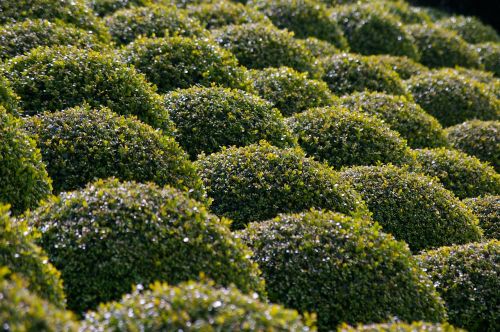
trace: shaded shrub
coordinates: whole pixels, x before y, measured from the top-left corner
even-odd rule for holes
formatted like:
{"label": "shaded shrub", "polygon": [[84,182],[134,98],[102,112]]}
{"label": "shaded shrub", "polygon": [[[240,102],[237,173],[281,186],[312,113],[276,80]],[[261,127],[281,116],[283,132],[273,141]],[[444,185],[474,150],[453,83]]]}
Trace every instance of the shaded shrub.
{"label": "shaded shrub", "polygon": [[193,198],[202,199],[204,192],[201,181],[194,166],[187,160],[187,156],[173,138],[165,136],[134,118],[125,118],[116,114],[105,108],[94,109],[85,106],[54,113],[45,113],[28,119],[25,126],[36,138],[49,174],[53,182],[55,193],[77,189],[96,179],[114,176],[124,180],[133,180],[141,182],[154,182],[160,186],[169,185],[182,190],[190,190]]}
{"label": "shaded shrub", "polygon": [[[194,325],[198,330],[241,331],[255,330],[260,331],[314,331],[312,319],[303,319],[296,311],[287,309],[280,306],[260,301],[258,297],[243,294],[235,287],[224,288],[216,287],[210,282],[198,283],[191,281],[174,286],[158,283],[153,284],[150,290],[142,292],[136,290],[131,294],[124,296],[120,302],[109,303],[99,307],[98,311],[87,313],[83,326],[86,331],[114,330],[126,326],[130,329],[154,331],[168,331],[191,330]],[[132,318],[126,314],[131,310],[135,314]]]}
{"label": "shaded shrub", "polygon": [[314,57],[319,58],[334,55],[342,52],[332,44],[326,41],[322,40],[313,37],[309,37],[304,39],[297,39],[298,43],[310,51]]}
{"label": "shaded shrub", "polygon": [[500,37],[494,28],[481,22],[478,18],[474,17],[456,16],[453,16],[440,20],[437,24],[447,29],[452,30],[456,32],[467,42],[474,44],[485,42],[500,42]]}
{"label": "shaded shrub", "polygon": [[421,55],[420,62],[424,65],[431,68],[463,66],[464,67],[479,67],[479,57],[477,53],[469,47],[469,45],[459,36],[455,32],[430,24],[424,24],[422,25],[412,25],[407,27],[408,31],[414,38]]}
{"label": "shaded shrub", "polygon": [[411,153],[404,139],[396,132],[392,130],[379,119],[375,117],[341,107],[331,107],[329,108],[315,108],[295,115],[286,122],[292,131],[298,138],[298,143],[308,154],[328,163],[335,168],[339,168],[343,166],[362,165],[369,165],[392,162],[398,164],[402,164],[412,161]]}
{"label": "shaded shrub", "polygon": [[447,145],[447,140],[446,135],[438,121],[433,117],[427,113],[417,104],[403,96],[393,96],[382,93],[371,92],[364,92],[345,96],[340,99],[340,104],[351,110],[357,109],[368,114],[377,116],[381,119],[392,129],[398,132],[406,139],[409,146],[413,148],[426,147],[435,147]]}
{"label": "shaded shrub", "polygon": [[331,91],[336,94],[341,95],[349,94],[358,91],[378,91],[396,95],[402,95],[407,92],[397,73],[384,65],[372,61],[368,58],[353,54],[342,53],[321,59],[324,70],[322,78],[329,86]]}
{"label": "shaded shrub", "polygon": [[136,6],[146,6],[151,5],[157,3],[159,4],[164,3],[170,3],[170,0],[88,0],[88,4],[94,11],[97,15],[102,16],[106,16],[111,14],[115,12],[120,9],[133,7]]}
{"label": "shaded shrub", "polygon": [[296,212],[313,207],[326,208],[348,214],[367,214],[366,208],[359,195],[338,178],[338,174],[326,165],[309,158],[298,148],[288,149],[280,149],[265,142],[240,148],[233,147],[208,156],[201,156],[197,163],[209,197],[214,198],[210,209],[218,215],[227,216],[234,220],[233,228],[241,228],[250,221],[259,221],[274,217],[279,213]]}
{"label": "shaded shrub", "polygon": [[482,197],[472,198],[465,199],[463,202],[473,211],[476,216],[478,216],[480,225],[484,232],[484,237],[487,238],[500,240],[500,195],[486,195]]}
{"label": "shaded shrub", "polygon": [[375,221],[379,222],[385,231],[394,235],[396,239],[406,241],[413,252],[417,252],[423,249],[437,247],[456,243],[460,244],[479,240],[481,236],[477,218],[449,191],[445,189],[436,179],[420,174],[410,172],[405,169],[392,166],[363,166],[344,170],[341,175],[344,180],[350,180],[353,186],[366,201]]}
{"label": "shaded shrub", "polygon": [[161,97],[155,93],[154,88],[146,80],[144,76],[137,73],[134,68],[128,67],[111,54],[104,54],[90,50],[83,50],[71,47],[54,47],[50,48],[38,48],[26,55],[17,57],[8,63],[5,72],[7,77],[11,80],[13,89],[21,98],[20,106],[25,115],[32,115],[47,111],[57,111],[86,103],[93,107],[105,106],[118,113],[126,115],[133,115],[156,128],[161,128],[167,133],[173,132],[173,126],[162,104]]}
{"label": "shaded shrub", "polygon": [[478,159],[461,152],[444,148],[438,149],[429,149],[415,150],[416,159],[422,167],[423,173],[439,178],[444,187],[453,192],[458,198],[473,197],[485,194],[500,194],[500,175],[495,172],[494,168],[487,164],[483,163]]}
{"label": "shaded shrub", "polygon": [[369,1],[364,1],[370,3],[370,7],[376,10],[389,13],[394,16],[400,21],[404,24],[416,24],[423,23],[432,22],[432,19],[427,11],[423,7],[419,7],[411,6],[409,2],[396,0],[378,0],[374,1],[373,0]]}
{"label": "shaded shrub", "polygon": [[23,130],[21,121],[6,112],[5,108],[0,107],[0,203],[10,204],[14,214],[19,214],[27,209],[34,208],[38,205],[40,201],[49,195],[52,189],[51,182],[47,174],[40,152],[37,148],[35,141],[29,137],[27,133]]}
{"label": "shaded shrub", "polygon": [[213,37],[221,46],[230,51],[237,57],[241,65],[245,66],[252,69],[260,69],[268,67],[274,67],[287,66],[302,72],[317,73],[318,69],[311,52],[299,43],[294,37],[293,33],[283,30],[278,29],[271,25],[260,23],[225,26],[218,30],[213,30]]}
{"label": "shaded shrub", "polygon": [[456,326],[465,328],[469,331],[496,331],[500,318],[500,313],[496,310],[499,300],[500,279],[497,277],[500,272],[500,241],[492,240],[489,242],[468,244],[459,246],[443,247],[433,251],[426,252],[417,257],[421,266],[425,268],[445,302],[450,322]]}
{"label": "shaded shrub", "polygon": [[373,55],[368,57],[369,60],[375,62],[385,65],[389,67],[398,74],[401,78],[405,80],[411,77],[428,71],[428,68],[417,62],[405,56],[376,55]]}
{"label": "shaded shrub", "polygon": [[334,20],[329,17],[327,9],[323,4],[314,0],[274,0],[270,1],[266,0],[250,0],[249,4],[254,6],[268,17],[278,28],[292,30],[298,38],[314,37],[331,43],[336,47],[342,49],[347,49],[348,45],[346,40],[343,35],[341,27]]}
{"label": "shaded shrub", "polygon": [[276,107],[286,116],[301,112],[313,107],[328,106],[335,100],[326,83],[319,80],[315,80],[309,79],[306,73],[300,73],[288,67],[282,67],[278,68],[268,68],[261,70],[255,70],[249,71],[249,80],[254,90],[263,98],[269,101]]}
{"label": "shaded shrub", "polygon": [[407,81],[407,85],[415,100],[423,109],[438,119],[443,126],[451,126],[469,120],[474,119],[491,120],[500,118],[500,101],[484,84],[471,80],[464,76],[452,70],[443,69],[414,76]]}
{"label": "shaded shrub", "polygon": [[410,323],[396,321],[394,322],[378,324],[360,325],[353,327],[346,325],[348,324],[343,324],[338,327],[338,332],[465,332],[463,329],[456,328],[451,325],[447,323],[431,323],[419,321]]}
{"label": "shaded shrub", "polygon": [[475,50],[479,53],[479,58],[481,63],[485,69],[495,74],[495,76],[500,77],[500,43],[483,43],[481,44],[474,45]]}
{"label": "shaded shrub", "polygon": [[65,193],[45,204],[28,217],[29,222],[40,229],[41,236],[38,242],[47,252],[54,265],[60,269],[70,309],[80,312],[96,307],[98,303],[117,299],[130,290],[133,284],[148,284],[156,280],[174,283],[198,278],[201,272],[223,285],[233,283],[244,292],[254,291],[262,292],[263,285],[258,276],[258,267],[248,259],[249,251],[240,241],[232,236],[229,230],[229,221],[209,214],[203,205],[189,198],[181,192],[168,187],[160,188],[155,185],[130,182],[121,183],[114,179],[104,181],[100,180],[79,191]]}
{"label": "shaded shrub", "polygon": [[242,239],[249,245],[254,253],[253,258],[261,267],[266,283],[269,299],[301,311],[315,310],[318,315],[318,326],[321,331],[333,330],[340,322],[374,322],[383,321],[394,315],[404,320],[417,320],[442,321],[446,316],[443,304],[428,277],[417,266],[405,244],[382,232],[380,226],[374,225],[368,220],[350,217],[340,214],[313,210],[302,214],[281,215],[275,219],[258,223],[251,223],[241,234]]}
{"label": "shaded shrub", "polygon": [[155,84],[160,92],[165,92],[179,88],[188,88],[194,85],[210,86],[214,83],[228,87],[245,88],[243,69],[239,67],[237,59],[229,52],[208,39],[194,39],[183,37],[172,37],[168,38],[140,38],[131,43],[121,52],[125,62],[132,65],[139,71],[145,74],[149,81]]}

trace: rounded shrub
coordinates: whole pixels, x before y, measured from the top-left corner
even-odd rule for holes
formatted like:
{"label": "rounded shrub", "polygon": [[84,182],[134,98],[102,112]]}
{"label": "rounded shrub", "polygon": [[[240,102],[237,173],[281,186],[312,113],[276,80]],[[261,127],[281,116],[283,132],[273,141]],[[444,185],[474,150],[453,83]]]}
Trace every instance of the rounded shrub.
{"label": "rounded shrub", "polygon": [[298,43],[305,48],[311,52],[314,57],[318,58],[330,56],[340,53],[341,51],[332,44],[326,41],[322,40],[313,37],[309,37],[304,39],[297,39]]}
{"label": "rounded shrub", "polygon": [[122,52],[122,56],[125,62],[132,65],[139,71],[145,74],[149,81],[155,84],[160,92],[165,92],[179,88],[188,88],[194,85],[210,86],[216,84],[236,88],[245,88],[244,70],[239,67],[237,59],[232,54],[215,43],[207,39],[194,39],[177,36],[179,37],[155,38],[139,38],[125,48]]}
{"label": "rounded shrub", "polygon": [[[256,294],[246,295],[234,287],[223,288],[214,286],[212,282],[198,282],[189,281],[175,286],[159,283],[151,284],[151,289],[140,292],[141,286],[132,293],[123,297],[120,302],[114,302],[103,305],[95,312],[87,312],[82,328],[87,331],[118,330],[125,326],[131,330],[162,331],[189,331],[193,329],[204,331],[284,331],[303,332],[314,331],[313,320],[308,318],[304,319],[294,310],[290,310],[278,305],[270,304],[261,301]],[[134,312],[133,317],[128,316],[128,312]]]}
{"label": "rounded shrub", "polygon": [[496,331],[500,320],[500,314],[498,310],[500,281],[498,277],[500,273],[500,241],[492,240],[488,242],[444,247],[424,253],[417,257],[421,265],[427,272],[433,281],[437,290],[441,295],[446,305],[450,323],[456,326],[465,328],[469,331]]}
{"label": "rounded shrub", "polygon": [[32,115],[47,111],[57,111],[86,103],[93,107],[105,106],[118,113],[125,115],[134,115],[143,121],[156,128],[161,128],[167,133],[173,132],[173,126],[163,106],[161,97],[155,93],[154,87],[140,74],[133,68],[125,65],[111,53],[103,54],[96,51],[79,49],[72,47],[46,47],[36,49],[24,56],[19,56],[9,61],[4,74],[11,80],[13,89],[21,98],[20,107],[26,115]]}
{"label": "rounded shrub", "polygon": [[19,98],[12,89],[11,84],[0,72],[0,107],[4,107],[9,113],[12,113],[17,115],[18,111],[18,106]]}
{"label": "rounded shrub", "polygon": [[150,37],[154,36],[159,37],[173,36],[177,35],[190,37],[195,36],[199,37],[207,34],[206,30],[202,27],[200,22],[189,14],[186,10],[180,9],[173,5],[164,6],[162,5],[149,5],[151,6],[135,7],[127,9],[122,9],[105,18],[105,23],[108,28],[113,39],[118,44],[127,44],[140,36]]}
{"label": "rounded shrub", "polygon": [[386,12],[394,16],[401,22],[404,24],[416,24],[423,23],[432,22],[432,19],[429,14],[424,7],[418,7],[410,5],[408,1],[390,0],[372,0],[368,1],[363,1],[370,4],[369,8],[370,7],[377,11]]}
{"label": "rounded shrub", "polygon": [[227,216],[234,220],[233,228],[241,228],[250,221],[259,221],[274,217],[279,213],[298,212],[314,207],[328,209],[354,215],[367,215],[367,210],[360,196],[348,185],[328,166],[306,157],[304,153],[298,148],[282,149],[272,146],[265,142],[240,148],[232,147],[215,154],[201,157],[197,162],[209,197],[213,199],[211,210],[218,215]]}
{"label": "rounded shrub", "polygon": [[421,56],[419,61],[424,65],[430,68],[463,66],[462,67],[479,67],[479,56],[460,36],[453,31],[448,30],[432,24],[423,24],[421,25],[411,25],[406,28],[413,37],[420,52]]}
{"label": "rounded shrub", "polygon": [[331,91],[336,94],[341,95],[349,94],[358,91],[374,91],[385,92],[389,94],[400,95],[406,94],[406,89],[398,74],[386,66],[370,60],[369,58],[353,54],[344,53],[324,58],[322,59],[323,73],[321,79],[327,83]]}
{"label": "rounded shrub", "polygon": [[452,146],[470,155],[475,156],[481,160],[489,163],[495,168],[497,172],[500,172],[500,121],[486,121],[472,120],[446,129],[449,141]]}
{"label": "rounded shrub", "polygon": [[117,179],[99,180],[80,191],[64,193],[39,208],[27,218],[41,233],[39,243],[46,251],[51,261],[61,272],[70,309],[80,312],[96,307],[99,303],[118,299],[135,284],[148,284],[156,280],[174,283],[198,278],[201,272],[219,284],[226,285],[233,284],[244,292],[254,291],[262,292],[263,286],[257,266],[248,259],[250,252],[229,230],[229,221],[209,214],[203,205],[189,198],[181,192],[168,187],[161,188],[155,185],[130,182],[120,183]]}
{"label": "rounded shrub", "polygon": [[456,16],[452,16],[441,20],[437,22],[437,24],[447,29],[452,30],[458,33],[466,42],[474,44],[485,42],[500,42],[500,37],[494,28],[490,26],[485,24],[475,17]]}
{"label": "rounded shrub", "polygon": [[480,44],[474,45],[475,50],[478,52],[480,61],[486,70],[493,72],[495,76],[500,77],[500,43],[484,43]]}
{"label": "rounded shrub", "polygon": [[49,178],[39,150],[37,148],[35,141],[23,130],[21,121],[12,115],[8,114],[4,107],[0,106],[0,203],[10,204],[12,209],[13,214],[19,214],[30,208],[35,208],[41,200],[50,195],[52,189],[51,182]]}
{"label": "rounded shrub", "polygon": [[325,108],[314,108],[302,113],[296,114],[289,119],[287,123],[292,131],[298,138],[299,145],[304,149],[306,153],[326,162],[334,168],[340,168],[344,166],[361,165],[372,165],[380,163],[388,163],[403,164],[412,161],[411,153],[404,139],[396,132],[392,130],[378,118],[341,107],[327,107]]}
{"label": "rounded shrub", "polygon": [[487,238],[500,240],[500,195],[484,195],[486,196],[465,199],[463,202],[473,211],[476,216],[478,216],[480,225],[484,232],[484,237]]}
{"label": "rounded shrub", "polygon": [[351,110],[359,110],[365,113],[376,116],[383,120],[390,128],[400,133],[402,137],[406,139],[409,146],[413,148],[432,147],[437,147],[447,145],[447,137],[440,123],[433,117],[427,113],[417,104],[403,96],[395,96],[374,92],[362,92],[342,97],[340,100],[341,105]]}
{"label": "rounded shrub", "polygon": [[312,74],[317,74],[318,70],[316,61],[311,52],[298,42],[294,37],[293,33],[283,30],[278,29],[270,24],[256,23],[251,24],[233,25],[223,27],[217,30],[213,30],[213,37],[220,45],[234,54],[242,65],[252,69],[261,69],[269,67],[274,67],[287,66],[302,72],[308,72]]}
{"label": "rounded shrub", "polygon": [[93,180],[114,176],[123,180],[134,180],[140,182],[153,182],[161,186],[168,185],[182,190],[191,191],[193,197],[200,199],[204,196],[203,186],[195,168],[174,139],[166,136],[134,118],[127,118],[120,116],[106,108],[91,109],[88,105],[53,113],[45,113],[28,119],[25,128],[35,136],[43,158],[47,165],[48,173],[52,180],[55,193],[67,191],[83,187]]}
{"label": "rounded shrub", "polygon": [[241,234],[242,239],[248,244],[254,253],[253,259],[261,268],[270,300],[301,311],[316,311],[318,316],[318,327],[320,331],[332,331],[340,322],[382,322],[393,316],[406,320],[419,320],[442,321],[446,316],[443,304],[429,279],[413,259],[408,247],[402,242],[395,241],[393,237],[382,232],[380,226],[372,224],[369,220],[354,218],[333,212],[312,210],[298,214],[281,215],[272,220],[250,224]]}
{"label": "rounded shrub", "polygon": [[493,120],[500,119],[500,101],[487,86],[482,83],[470,79],[452,70],[446,69],[434,71],[415,76],[406,81],[409,90],[413,96],[415,101],[426,111],[438,119],[441,124],[446,127],[458,124],[470,119]]}
{"label": "rounded shrub", "polygon": [[106,16],[110,15],[120,9],[133,7],[138,6],[147,6],[156,3],[170,3],[170,0],[88,0],[88,4],[98,16]]}
{"label": "rounded shrub", "polygon": [[406,241],[412,251],[417,252],[423,249],[432,248],[456,243],[461,244],[479,240],[481,236],[477,218],[459,199],[446,189],[435,179],[425,175],[410,172],[406,169],[389,165],[387,166],[362,166],[344,170],[341,175],[344,180],[348,180],[364,199],[373,215],[373,219],[383,227],[384,231],[393,234],[396,239]]}
{"label": "rounded shrub", "polygon": [[263,98],[269,101],[286,116],[312,108],[331,105],[335,99],[331,93],[326,83],[319,80],[309,79],[306,73],[301,73],[287,67],[282,67],[278,68],[268,68],[261,70],[255,70],[249,71],[249,79],[254,91]]}
{"label": "rounded shrub", "polygon": [[422,172],[430,176],[437,177],[446,189],[451,190],[458,198],[474,197],[486,194],[500,194],[500,176],[490,165],[483,163],[478,159],[461,152],[444,148],[437,149],[427,149],[415,150],[415,154],[418,162],[422,167]]}
{"label": "rounded shrub", "polygon": [[371,61],[376,62],[389,67],[398,74],[401,78],[405,80],[411,77],[428,71],[428,68],[417,62],[405,56],[378,55],[372,55],[367,58]]}
{"label": "rounded shrub", "polygon": [[3,276],[7,277],[14,273],[24,278],[28,283],[27,288],[32,292],[59,307],[65,306],[65,298],[59,272],[49,263],[46,254],[39,247],[35,245],[33,237],[30,233],[26,224],[21,222],[15,223],[10,219],[8,206],[0,205],[0,267],[6,267],[11,271]]}
{"label": "rounded shrub", "polygon": [[363,325],[360,324],[355,327],[350,326],[345,323],[338,327],[337,332],[464,332],[466,331],[455,327],[447,323],[433,323],[418,321],[410,323],[396,321],[394,322],[377,324],[373,324]]}
{"label": "rounded shrub", "polygon": [[500,78],[495,77],[494,73],[488,71],[476,69],[464,68],[460,67],[456,67],[453,71],[471,80],[479,82],[484,84],[487,90],[488,90],[498,98],[500,98]]}
{"label": "rounded shrub", "polygon": [[294,32],[296,37],[301,38],[314,37],[331,43],[336,47],[342,49],[347,49],[348,45],[341,28],[337,22],[330,18],[328,14],[327,7],[321,3],[314,0],[250,0],[249,3],[262,12],[280,29],[287,29]]}
{"label": "rounded shrub", "polygon": [[61,331],[78,332],[78,326],[75,316],[67,311],[63,310],[31,293],[26,282],[17,276],[4,277],[9,273],[7,268],[0,267],[0,319],[3,331]]}
{"label": "rounded shrub", "polygon": [[165,96],[165,104],[176,126],[177,139],[193,160],[199,154],[203,152],[208,154],[219,151],[225,146],[243,146],[258,142],[265,139],[276,146],[283,147],[294,145],[295,141],[292,135],[284,123],[283,118],[279,111],[268,102],[258,97],[240,90],[233,90],[215,87],[211,88],[195,87],[189,89],[173,91]]}
{"label": "rounded shrub", "polygon": [[352,5],[335,7],[332,11],[332,19],[340,25],[347,39],[352,52],[368,55],[375,54],[389,54],[397,56],[406,56],[413,59],[418,60],[419,56],[418,50],[411,35],[404,29],[403,24],[399,22],[398,18],[382,10],[378,10],[370,4],[357,3]]}

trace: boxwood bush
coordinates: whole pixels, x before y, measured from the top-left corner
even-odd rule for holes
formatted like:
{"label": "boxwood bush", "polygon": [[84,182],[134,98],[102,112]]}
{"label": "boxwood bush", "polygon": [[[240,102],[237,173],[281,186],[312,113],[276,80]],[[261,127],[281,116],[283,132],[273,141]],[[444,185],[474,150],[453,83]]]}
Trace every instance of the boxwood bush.
{"label": "boxwood bush", "polygon": [[422,24],[420,25],[413,25],[407,26],[407,29],[414,38],[421,55],[420,62],[424,65],[431,68],[444,67],[453,67],[457,66],[468,67],[479,67],[479,56],[456,32],[431,24]]}
{"label": "boxwood bush", "polygon": [[398,74],[386,66],[369,60],[369,58],[353,54],[343,53],[323,58],[321,62],[323,69],[322,80],[328,84],[331,91],[336,94],[341,95],[349,94],[358,91],[374,91],[385,92],[389,94],[402,95],[406,94],[406,89]]}
{"label": "boxwood bush", "polygon": [[500,121],[486,121],[472,120],[447,128],[448,139],[452,146],[470,155],[476,156],[478,158],[483,161],[488,162],[495,168],[497,172],[500,172]]}
{"label": "boxwood bush", "polygon": [[312,207],[325,208],[344,213],[356,215],[367,214],[367,210],[360,196],[349,186],[328,166],[306,157],[304,153],[298,148],[282,149],[272,146],[266,142],[239,148],[234,147],[225,149],[218,153],[207,156],[202,156],[197,162],[209,197],[213,199],[211,210],[218,215],[230,217],[234,220],[233,228],[241,228],[250,221],[259,221],[274,217],[279,213],[294,212],[299,212]]}
{"label": "boxwood bush", "polygon": [[244,70],[239,67],[237,59],[232,54],[215,43],[207,39],[194,39],[178,36],[163,38],[139,38],[125,48],[122,52],[124,62],[132,65],[139,71],[145,74],[149,81],[155,84],[160,92],[165,92],[179,88],[188,88],[194,85],[210,86],[216,84],[236,88],[245,88]]}
{"label": "boxwood bush", "polygon": [[5,71],[7,78],[11,80],[13,89],[21,98],[20,106],[25,115],[32,115],[47,111],[57,111],[86,103],[93,107],[105,106],[118,113],[126,115],[133,115],[156,128],[161,128],[167,133],[173,132],[173,126],[163,106],[161,97],[155,93],[155,89],[146,79],[133,68],[127,66],[111,53],[105,54],[90,50],[83,50],[73,47],[43,47],[34,50],[24,56],[18,56],[8,62]]}
{"label": "boxwood bush", "polygon": [[400,133],[402,137],[406,139],[409,146],[413,148],[430,147],[437,147],[447,145],[447,137],[441,125],[435,118],[424,111],[420,106],[404,96],[395,96],[374,92],[363,92],[341,97],[340,104],[351,110],[356,109],[371,115],[379,116],[390,128]]}
{"label": "boxwood bush", "polygon": [[490,165],[483,163],[475,157],[470,156],[460,151],[443,148],[437,149],[427,149],[415,150],[415,154],[418,162],[422,167],[422,172],[430,176],[437,177],[446,189],[452,191],[458,198],[474,197],[486,194],[500,194],[500,176]]}
{"label": "boxwood bush", "polygon": [[470,119],[493,120],[500,119],[500,101],[487,86],[482,83],[470,79],[452,70],[446,69],[442,69],[415,76],[406,81],[409,90],[412,94],[416,102],[426,111],[438,119],[442,125],[446,127],[458,124]]}
{"label": "boxwood bush", "polygon": [[410,172],[406,169],[389,165],[387,166],[362,166],[344,170],[340,176],[345,180],[349,180],[353,186],[361,195],[366,202],[373,215],[373,219],[381,224],[385,232],[393,234],[396,239],[406,241],[413,252],[417,252],[423,249],[458,243],[461,244],[479,240],[481,235],[477,217],[452,193],[444,188],[437,179],[421,174]]}
{"label": "boxwood bush", "polygon": [[254,91],[263,98],[269,101],[282,112],[283,115],[288,116],[298,112],[306,111],[309,108],[325,106],[331,105],[335,99],[325,82],[318,80],[309,79],[306,73],[301,73],[287,67],[281,67],[279,68],[268,68],[261,70],[253,70],[248,72],[249,76],[249,81]]}
{"label": "boxwood bush", "polygon": [[500,280],[498,276],[500,272],[500,241],[492,240],[488,242],[443,247],[433,251],[426,252],[417,257],[422,267],[426,269],[446,304],[450,322],[456,326],[465,328],[469,331],[497,331],[500,314],[498,310]]}
{"label": "boxwood bush", "polygon": [[437,22],[437,24],[447,29],[452,30],[456,32],[467,42],[474,44],[485,42],[500,42],[500,37],[494,28],[481,22],[478,18],[474,17],[458,16],[452,16],[441,20]]}
{"label": "boxwood bush", "polygon": [[18,108],[19,97],[15,94],[11,87],[11,83],[0,73],[0,106],[3,106],[8,112],[16,115],[19,113]]}
{"label": "boxwood bush", "polygon": [[500,78],[497,78],[492,72],[478,69],[473,69],[467,68],[457,67],[453,70],[457,73],[467,78],[477,82],[484,83],[485,87],[498,98],[500,98]]}
{"label": "boxwood bush", "polygon": [[4,107],[0,106],[0,203],[10,204],[12,209],[13,214],[17,215],[28,209],[36,207],[40,201],[49,195],[52,189],[51,182],[49,178],[40,152],[37,148],[35,141],[22,129],[22,121],[7,112]]}
{"label": "boxwood bush", "polygon": [[326,41],[322,40],[313,37],[309,37],[304,39],[298,39],[298,43],[310,51],[314,57],[319,58],[334,55],[342,52],[332,44]]}
{"label": "boxwood bush", "polygon": [[388,323],[374,324],[362,325],[360,324],[355,327],[350,326],[346,324],[339,326],[337,330],[339,332],[465,332],[465,330],[453,327],[453,326],[447,323],[433,323],[418,321],[410,323],[397,321]]}
{"label": "boxwood bush", "polygon": [[119,10],[105,18],[105,23],[109,30],[114,41],[119,44],[127,44],[140,36],[153,37],[151,36],[161,37],[178,35],[190,37],[193,36],[205,36],[207,32],[196,18],[190,16],[188,12],[173,5],[161,5],[151,4],[153,5]]}
{"label": "boxwood bush", "polygon": [[369,60],[375,62],[385,65],[389,67],[398,74],[401,78],[405,80],[411,77],[428,71],[428,68],[417,62],[405,56],[378,55],[373,55],[368,57]]}
{"label": "boxwood bush", "polygon": [[495,74],[495,76],[500,77],[500,43],[493,43],[485,43],[474,45],[474,49],[479,53],[479,58],[481,63],[485,69]]}
{"label": "boxwood bush", "polygon": [[339,24],[328,15],[327,7],[321,3],[315,0],[271,0],[250,0],[248,5],[252,5],[265,14],[278,28],[292,30],[298,38],[314,37],[331,43],[338,48],[342,49],[346,49],[348,45],[341,28]]}
{"label": "boxwood bush", "polygon": [[24,54],[34,48],[41,46],[72,45],[82,48],[101,49],[105,47],[97,37],[96,35],[89,32],[61,22],[53,23],[46,20],[37,19],[33,20],[28,19],[21,22],[0,26],[0,59],[3,60]]}
{"label": "boxwood bush", "polygon": [[27,288],[32,292],[59,307],[64,307],[65,303],[65,298],[59,272],[49,263],[46,255],[34,242],[33,235],[31,235],[26,224],[21,222],[16,223],[11,220],[8,206],[0,205],[0,267],[7,267],[10,271],[3,276],[8,277],[14,273],[24,278],[28,283]]}
{"label": "boxwood bush", "polygon": [[[193,330],[212,331],[301,331],[305,332],[314,331],[313,320],[308,318],[304,319],[295,311],[261,301],[255,294],[252,296],[244,294],[235,287],[222,288],[214,286],[212,282],[198,282],[189,281],[175,286],[159,283],[151,284],[151,289],[140,292],[141,286],[132,293],[123,297],[120,302],[115,302],[100,306],[97,311],[87,313],[82,328],[87,331],[118,330],[125,326],[130,330],[161,331],[189,331]],[[134,312],[133,316],[129,317],[128,312]]]}
{"label": "boxwood bush", "polygon": [[99,303],[118,299],[125,293],[129,292],[133,284],[148,284],[156,280],[174,283],[198,278],[201,272],[219,284],[228,285],[232,283],[244,292],[255,291],[263,293],[263,283],[260,279],[258,267],[249,260],[250,252],[229,230],[229,221],[209,214],[203,205],[189,198],[183,193],[168,187],[161,188],[155,185],[130,182],[121,183],[115,179],[90,183],[84,190],[64,193],[42,206],[28,217],[29,222],[40,230],[39,244],[46,250],[51,261],[61,272],[70,309],[80,312],[96,307]]}
{"label": "boxwood bush", "polygon": [[485,195],[481,197],[470,198],[463,200],[464,204],[465,204],[473,211],[476,216],[478,216],[480,225],[484,232],[484,237],[487,238],[500,240],[500,195]]}
{"label": "boxwood bush", "polygon": [[292,135],[284,123],[281,113],[268,102],[256,96],[240,90],[233,90],[215,87],[211,88],[194,87],[189,89],[173,91],[165,96],[165,104],[177,129],[177,139],[183,148],[188,152],[192,159],[196,159],[197,155],[203,152],[208,154],[219,151],[225,146],[243,146],[258,142],[264,139],[276,146],[285,147],[294,145],[295,141]]}
{"label": "boxwood bush", "polygon": [[170,0],[88,0],[88,4],[94,11],[98,16],[106,16],[110,15],[120,9],[133,7],[136,6],[146,6],[157,3],[170,3]]}
{"label": "boxwood bush", "polygon": [[7,268],[0,267],[0,319],[3,331],[59,331],[78,332],[78,327],[74,315],[57,307],[49,302],[45,301],[29,291],[27,283],[21,278],[14,276],[7,278],[4,276],[9,273]]}
{"label": "boxwood bush", "polygon": [[432,19],[429,14],[424,7],[419,7],[411,6],[409,2],[405,1],[395,0],[372,0],[368,1],[363,1],[370,4],[370,7],[376,10],[389,13],[397,18],[401,22],[404,24],[416,24],[421,23],[432,22]]}
{"label": "boxwood bush", "polygon": [[332,331],[340,322],[382,322],[393,316],[406,320],[443,321],[446,316],[443,304],[429,279],[422,270],[418,268],[406,244],[394,240],[392,236],[382,232],[380,226],[363,219],[350,217],[336,213],[312,210],[298,214],[281,215],[272,220],[250,224],[241,234],[242,239],[250,246],[254,253],[253,258],[261,267],[270,300],[301,311],[315,311],[318,315],[318,326],[320,331]]}
{"label": "boxwood bush", "polygon": [[370,4],[357,3],[352,5],[342,6],[337,7],[332,10],[332,19],[340,25],[347,39],[352,52],[360,53],[365,55],[378,54],[389,54],[399,56],[406,56],[410,58],[418,60],[419,56],[418,50],[411,35],[407,32],[397,18],[390,14],[385,10],[379,10]]}
{"label": "boxwood bush", "polygon": [[213,37],[221,46],[230,51],[237,57],[241,65],[245,66],[252,69],[261,69],[269,67],[274,67],[287,66],[302,72],[308,72],[316,75],[318,72],[316,61],[311,52],[307,49],[294,38],[294,34],[286,30],[281,30],[269,24],[259,23],[250,23],[252,24],[232,25],[223,27],[217,30],[213,30]]}
{"label": "boxwood bush", "polygon": [[411,153],[404,139],[396,132],[392,130],[378,118],[359,112],[342,107],[327,107],[323,108],[314,108],[302,113],[296,114],[289,119],[287,123],[292,131],[298,138],[299,145],[309,154],[320,160],[325,161],[334,168],[340,168],[344,166],[361,165],[372,165],[380,163],[388,163],[403,164],[412,161]]}
{"label": "boxwood bush", "polygon": [[28,119],[25,128],[35,136],[43,158],[47,165],[48,173],[52,180],[55,193],[67,191],[83,187],[93,180],[113,176],[125,180],[134,180],[140,182],[154,182],[160,186],[169,185],[182,190],[191,191],[193,197],[201,200],[204,195],[202,183],[197,171],[174,139],[166,136],[134,118],[127,118],[120,116],[106,108],[91,109],[88,105],[53,113],[45,113]]}

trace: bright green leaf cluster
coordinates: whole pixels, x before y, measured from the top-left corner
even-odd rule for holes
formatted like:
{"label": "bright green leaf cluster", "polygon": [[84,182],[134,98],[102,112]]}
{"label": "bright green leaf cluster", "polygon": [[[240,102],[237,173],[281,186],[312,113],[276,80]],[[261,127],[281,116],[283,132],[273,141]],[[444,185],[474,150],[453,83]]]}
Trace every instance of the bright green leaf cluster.
{"label": "bright green leaf cluster", "polygon": [[389,67],[398,74],[401,78],[405,80],[411,77],[419,74],[428,71],[428,68],[417,62],[405,56],[378,55],[373,55],[368,57],[369,60],[375,62],[385,65]]}

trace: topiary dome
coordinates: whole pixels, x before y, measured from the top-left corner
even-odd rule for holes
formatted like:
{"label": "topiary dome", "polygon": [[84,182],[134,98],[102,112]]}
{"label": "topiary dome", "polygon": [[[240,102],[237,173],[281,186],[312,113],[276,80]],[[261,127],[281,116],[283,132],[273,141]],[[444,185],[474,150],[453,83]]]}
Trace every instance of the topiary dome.
{"label": "topiary dome", "polygon": [[495,239],[500,240],[500,195],[484,195],[486,196],[465,199],[463,202],[467,206],[473,211],[476,216],[478,216],[480,225],[484,232],[484,237],[490,239]]}

